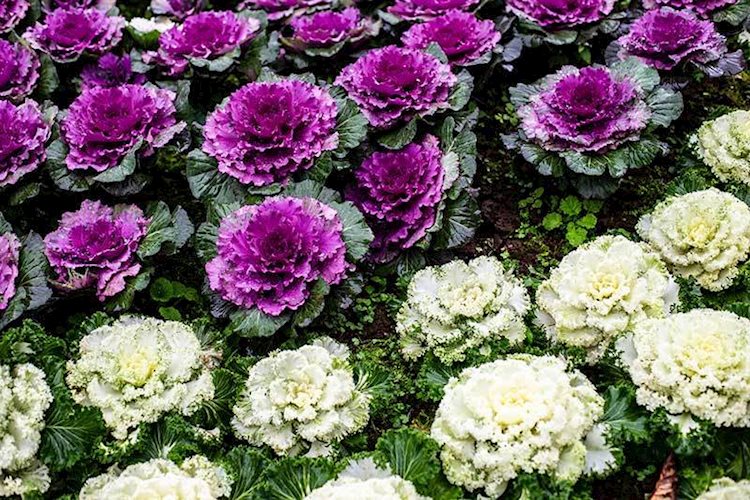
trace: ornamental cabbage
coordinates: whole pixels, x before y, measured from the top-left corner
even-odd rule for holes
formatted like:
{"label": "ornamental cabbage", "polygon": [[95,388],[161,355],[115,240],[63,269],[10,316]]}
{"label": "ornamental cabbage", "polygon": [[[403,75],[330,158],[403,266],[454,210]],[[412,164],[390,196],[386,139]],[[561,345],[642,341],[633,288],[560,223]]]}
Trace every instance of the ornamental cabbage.
{"label": "ornamental cabbage", "polygon": [[86,89],[74,100],[61,124],[61,135],[69,149],[65,162],[68,169],[101,172],[118,166],[127,155],[139,148],[141,155],[148,156],[171,140],[175,134],[185,127],[185,123],[176,121],[175,92],[146,85],[127,84],[112,88],[96,87]]}
{"label": "ornamental cabbage", "polygon": [[724,182],[738,182],[750,185],[750,111],[736,110],[713,120],[704,122],[692,139],[697,154],[704,163],[708,165],[717,177]]}
{"label": "ornamental cabbage", "polygon": [[42,0],[41,5],[44,12],[47,13],[57,9],[84,8],[95,8],[105,12],[115,7],[115,0]]}
{"label": "ornamental cabbage", "polygon": [[371,125],[377,128],[387,128],[414,118],[431,115],[438,111],[449,107],[448,98],[457,80],[449,65],[441,62],[434,56],[415,49],[388,46],[381,48],[370,50],[342,70],[336,80],[336,84],[341,86],[348,92],[349,96],[359,107]]}
{"label": "ornamental cabbage", "polygon": [[725,38],[719,34],[715,26],[711,21],[701,20],[689,11],[678,11],[667,8],[648,11],[631,25],[628,33],[618,39],[615,46],[619,47],[618,55],[622,60],[631,56],[656,69],[670,71],[682,64],[690,62],[707,72],[711,77],[737,73],[743,69],[744,61],[741,52],[728,54]]}
{"label": "ornamental cabbage", "polygon": [[109,16],[103,11],[95,9],[70,8],[72,9],[56,9],[44,18],[44,22],[38,22],[24,33],[24,37],[34,49],[46,53],[55,61],[61,63],[67,63],[75,61],[84,53],[98,55],[108,52],[120,42],[125,24],[124,18],[117,16]]}
{"label": "ornamental cabbage", "polygon": [[511,89],[511,98],[520,119],[520,134],[504,138],[507,146],[516,149],[544,175],[562,176],[567,169],[573,172],[573,182],[585,197],[606,196],[612,192],[628,169],[648,165],[666,146],[649,136],[655,127],[666,126],[680,115],[683,106],[681,95],[658,85],[660,80],[657,71],[631,58],[608,67],[592,66],[580,69],[568,66],[532,85],[521,84]]}
{"label": "ornamental cabbage", "polygon": [[200,12],[205,6],[205,0],[151,0],[150,8],[153,13],[159,15],[167,15],[175,18],[181,20]]}
{"label": "ornamental cabbage", "polygon": [[427,20],[444,14],[450,11],[455,10],[468,11],[479,4],[479,0],[396,0],[394,4],[387,9],[387,12],[401,19],[412,21],[419,20]]}
{"label": "ornamental cabbage", "polygon": [[436,137],[427,134],[421,142],[414,142],[398,151],[373,152],[355,172],[355,184],[350,187],[346,195],[364,214],[375,235],[370,251],[370,258],[376,262],[386,262],[394,259],[401,251],[412,247],[424,238],[430,228],[435,224],[444,192],[455,179],[447,176],[442,163],[443,155]]}
{"label": "ornamental cabbage", "polygon": [[659,253],[664,261],[677,276],[695,279],[703,287],[712,291],[719,291],[730,286],[739,272],[737,266],[746,260],[750,251],[750,207],[731,194],[713,188],[672,198],[659,204],[652,213],[641,218],[637,226],[638,234]]}
{"label": "ornamental cabbage", "polygon": [[372,459],[362,459],[350,463],[334,480],[329,481],[322,486],[317,488],[304,497],[304,500],[350,500],[355,498],[359,500],[428,500],[429,498],[419,494],[412,482],[392,473],[389,466],[385,469],[379,468]]}
{"label": "ornamental cabbage", "polygon": [[536,291],[537,320],[552,340],[567,346],[584,348],[587,352],[589,362],[595,362],[601,357],[615,337],[631,330],[639,322],[649,318],[662,318],[669,313],[678,300],[678,286],[657,254],[645,244],[632,242],[622,236],[602,236],[567,254]]}
{"label": "ornamental cabbage", "polygon": [[402,36],[401,40],[405,47],[422,50],[427,48],[431,43],[437,43],[445,54],[450,64],[454,66],[463,66],[479,62],[488,58],[493,49],[501,39],[501,34],[496,30],[494,21],[488,20],[480,20],[473,14],[457,10],[453,10],[420,24],[416,24],[407,30]]}
{"label": "ornamental cabbage", "polygon": [[707,420],[718,426],[750,427],[750,414],[747,409],[750,405],[750,320],[738,316],[730,312],[705,309],[696,309],[689,312],[670,315],[665,318],[646,320],[637,325],[631,335],[618,340],[622,361],[637,388],[637,402],[652,411],[662,408],[672,415],[680,416],[685,414]]}
{"label": "ornamental cabbage", "polygon": [[132,63],[129,55],[118,56],[112,53],[108,53],[99,58],[96,64],[87,65],[81,72],[81,86],[83,91],[93,87],[105,87],[110,88],[132,83],[140,85],[146,82],[146,76],[142,74],[134,73],[132,67]]}
{"label": "ornamental cabbage", "polygon": [[[180,75],[186,71],[191,62],[197,66],[206,66],[210,69],[214,68],[214,63],[218,63],[220,58],[226,58],[230,64],[239,54],[240,49],[254,39],[260,29],[260,22],[255,18],[236,14],[229,11],[211,11],[194,14],[186,18],[182,24],[174,26],[159,35],[159,48],[157,52],[145,52],[142,59],[147,63],[155,62],[164,68],[170,76]],[[226,69],[228,64],[220,64],[221,70]]]}
{"label": "ornamental cabbage", "polygon": [[15,105],[8,101],[0,100],[0,188],[15,184],[23,176],[37,169],[45,160],[47,156],[45,146],[51,135],[51,126],[45,119],[37,103],[31,100]]}
{"label": "ornamental cabbage", "polygon": [[343,237],[343,225],[340,217],[334,208],[312,198],[274,197],[256,205],[242,207],[225,217],[221,222],[216,243],[217,255],[205,265],[211,290],[218,292],[223,299],[245,309],[257,308],[265,314],[278,316],[285,312],[299,309],[309,297],[320,279],[329,286],[343,281],[349,266],[346,260],[346,247]]}
{"label": "ornamental cabbage", "polygon": [[295,455],[307,449],[310,455],[328,454],[328,446],[363,428],[369,419],[369,396],[359,388],[355,382],[353,370],[348,361],[349,351],[347,347],[324,336],[299,349],[278,351],[263,359],[251,368],[243,390],[233,410],[232,426],[239,437],[256,446],[268,445],[279,455]]}
{"label": "ornamental cabbage", "polygon": [[293,30],[293,36],[289,42],[292,47],[299,50],[329,49],[342,45],[347,42],[356,42],[371,34],[374,29],[373,24],[368,20],[362,17],[359,11],[355,8],[347,8],[341,11],[324,11],[292,18],[289,24]]}
{"label": "ornamental cabbage", "polygon": [[237,179],[242,183],[263,186],[275,183],[286,183],[292,174],[309,169],[315,160],[325,152],[335,150],[340,142],[336,128],[337,104],[325,89],[300,80],[287,79],[274,82],[257,82],[248,84],[233,93],[226,102],[209,115],[203,131],[204,135],[203,151],[217,159],[219,171]]}
{"label": "ornamental cabbage", "polygon": [[25,16],[29,8],[30,4],[28,0],[3,0],[0,4],[0,34],[6,33],[12,30]]}
{"label": "ornamental cabbage", "polygon": [[0,97],[15,100],[21,99],[31,94],[39,77],[40,60],[32,50],[20,43],[13,43],[0,39]]}
{"label": "ornamental cabbage", "polygon": [[184,460],[180,466],[169,460],[160,458],[130,465],[123,470],[114,468],[103,474],[87,480],[79,494],[79,500],[142,499],[157,500],[180,499],[213,500],[230,496],[232,480],[224,469],[199,454]]}
{"label": "ornamental cabbage", "polygon": [[661,6],[666,6],[681,10],[691,11],[703,17],[707,17],[721,9],[737,3],[738,0],[643,0],[643,6],[647,9],[652,9]]}
{"label": "ornamental cabbage", "polygon": [[494,338],[506,338],[513,344],[525,339],[525,329],[523,318],[530,308],[529,296],[521,281],[505,270],[501,262],[493,257],[479,257],[467,263],[457,260],[444,265],[422,269],[413,276],[408,289],[406,302],[402,306],[398,314],[396,330],[401,336],[402,352],[407,359],[415,359],[431,351],[443,362],[447,364],[463,360],[467,350],[481,346]]}
{"label": "ornamental cabbage", "polygon": [[239,11],[247,9],[254,10],[260,10],[266,13],[270,21],[276,21],[294,15],[300,15],[315,10],[330,8],[334,6],[334,0],[243,0],[238,7]]}
{"label": "ornamental cabbage", "polygon": [[522,19],[533,23],[545,29],[553,31],[569,28],[574,28],[601,21],[611,13],[615,4],[615,0],[588,0],[572,1],[550,0],[508,0],[506,4],[509,11],[517,15]]}
{"label": "ornamental cabbage", "polygon": [[41,433],[45,424],[45,413],[51,404],[53,397],[44,373],[32,364],[24,363],[12,367],[0,364],[0,497],[25,496],[33,492],[42,493],[46,491],[50,484],[48,468],[35,458],[41,441]]}
{"label": "ornamental cabbage", "polygon": [[123,291],[126,285],[125,278],[137,275],[141,268],[136,253],[142,240],[147,232],[149,221],[136,205],[109,207],[97,201],[85,200],[78,211],[64,213],[57,229],[44,237],[45,253],[56,275],[56,285],[65,290],[72,291],[95,287],[97,297],[102,301]]}
{"label": "ornamental cabbage", "polygon": [[696,500],[735,500],[745,498],[750,498],[750,480],[745,480],[735,481],[730,478],[723,477],[713,481],[711,487],[705,492],[698,496]]}
{"label": "ornamental cabbage", "polygon": [[203,347],[192,328],[182,323],[151,318],[125,317],[114,323],[97,328],[82,338],[77,357],[67,363],[67,381],[75,401],[84,406],[94,407],[101,410],[104,421],[116,439],[122,440],[141,423],[155,422],[168,412],[176,411],[184,415],[192,415],[203,402],[214,399],[214,388],[211,371],[219,354]]}
{"label": "ornamental cabbage", "polygon": [[19,274],[19,255],[21,244],[17,237],[11,232],[0,234],[0,311],[5,310],[16,293],[16,280]]}
{"label": "ornamental cabbage", "polygon": [[566,372],[566,362],[556,357],[524,355],[468,368],[448,382],[432,426],[431,435],[441,446],[441,461],[448,480],[471,491],[482,489],[492,498],[502,495],[510,481],[520,473],[548,474],[561,481],[575,481],[584,472],[586,456],[585,438],[603,413],[604,402],[591,382],[580,371]]}

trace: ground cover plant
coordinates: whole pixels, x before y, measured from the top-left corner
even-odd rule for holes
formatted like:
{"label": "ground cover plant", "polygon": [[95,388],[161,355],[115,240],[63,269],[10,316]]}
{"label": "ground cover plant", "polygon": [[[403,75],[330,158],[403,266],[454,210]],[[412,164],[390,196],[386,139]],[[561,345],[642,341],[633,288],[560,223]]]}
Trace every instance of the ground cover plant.
{"label": "ground cover plant", "polygon": [[29,499],[117,499],[142,498],[295,500],[352,499],[750,499],[750,206],[750,5],[749,0],[394,0],[118,0],[0,0],[0,496]]}

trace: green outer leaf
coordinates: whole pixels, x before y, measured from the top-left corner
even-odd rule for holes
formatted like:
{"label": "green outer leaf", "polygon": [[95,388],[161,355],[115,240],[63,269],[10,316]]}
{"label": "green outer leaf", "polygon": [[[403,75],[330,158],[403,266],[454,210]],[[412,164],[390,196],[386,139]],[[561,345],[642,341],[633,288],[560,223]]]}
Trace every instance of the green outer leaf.
{"label": "green outer leaf", "polygon": [[520,153],[524,159],[535,166],[542,175],[559,177],[563,175],[566,169],[565,161],[561,158],[559,154],[552,152],[548,152],[536,145],[528,143],[522,143],[520,146]]}
{"label": "green outer leaf", "polygon": [[449,109],[455,111],[459,111],[467,105],[471,97],[474,85],[474,81],[472,75],[466,70],[462,70],[458,75],[458,79],[448,99]]}
{"label": "green outer leaf", "polygon": [[646,97],[646,102],[652,112],[650,123],[659,126],[666,127],[680,116],[684,108],[682,94],[663,87],[660,87]]}
{"label": "green outer leaf", "polygon": [[197,148],[189,153],[186,160],[186,174],[191,191],[194,197],[201,200],[206,199],[218,203],[226,203],[240,201],[246,197],[247,193],[243,186],[235,179],[219,171],[215,160]]}
{"label": "green outer leaf", "polygon": [[741,0],[736,3],[718,11],[713,17],[714,22],[720,23],[725,22],[734,26],[738,26],[744,22],[750,15],[750,0]]}
{"label": "green outer leaf", "polygon": [[29,233],[22,241],[22,245],[19,255],[19,275],[17,279],[17,290],[7,307],[0,316],[0,330],[4,327],[22,315],[26,310],[39,308],[51,298],[52,292],[47,284],[48,262],[44,254],[44,244],[42,238],[35,233]]}
{"label": "green outer leaf", "polygon": [[262,475],[269,465],[269,459],[256,449],[248,447],[234,447],[226,456],[222,462],[233,478],[232,492],[228,500],[262,500],[259,491],[263,485],[262,480]]}
{"label": "green outer leaf", "polygon": [[56,90],[59,85],[59,77],[55,66],[50,57],[43,53],[40,57],[41,66],[40,64],[38,83],[35,90],[41,98],[48,98]]}
{"label": "green outer leaf", "polygon": [[267,337],[272,335],[276,332],[289,321],[291,315],[288,313],[284,313],[278,316],[272,316],[264,313],[258,309],[246,310],[236,308],[230,315],[231,322],[230,327],[234,332],[244,337]]}
{"label": "green outer leaf", "polygon": [[337,203],[341,201],[340,195],[335,191],[313,180],[305,180],[300,182],[291,184],[283,191],[283,195],[301,198],[309,197],[317,200],[323,203],[328,204]]}
{"label": "green outer leaf", "polygon": [[397,129],[389,131],[382,135],[377,139],[378,143],[385,148],[395,150],[401,149],[413,141],[417,132],[417,119],[413,119]]}
{"label": "green outer leaf", "polygon": [[265,479],[262,491],[262,499],[267,500],[302,500],[311,492],[335,477],[336,471],[335,465],[327,459],[285,458],[270,464],[263,473]]}
{"label": "green outer leaf", "polygon": [[571,171],[588,176],[602,176],[608,169],[614,158],[607,155],[599,155],[591,156],[572,151],[566,151],[559,154],[565,161],[567,166]]}
{"label": "green outer leaf", "polygon": [[449,62],[447,56],[438,43],[432,41],[424,51],[428,54],[431,55],[440,61],[441,63],[446,64]]}
{"label": "green outer leaf", "polygon": [[39,453],[43,461],[54,470],[60,470],[70,467],[91,453],[92,449],[96,447],[105,433],[105,427],[99,410],[94,408],[82,408],[76,405],[65,404],[56,399],[48,413],[42,436]]}
{"label": "green outer leaf", "polygon": [[127,179],[127,177],[134,173],[137,165],[137,160],[136,153],[140,147],[140,141],[123,159],[119,164],[96,175],[91,178],[94,181],[106,183],[114,183],[121,182]]}
{"label": "green outer leaf", "polygon": [[343,227],[343,238],[347,248],[347,253],[353,261],[360,261],[368,252],[370,244],[374,238],[374,234],[367,224],[363,215],[352,203],[348,202],[338,203],[333,202],[329,205],[336,210],[341,220]]}
{"label": "green outer leaf", "polygon": [[433,247],[437,249],[453,248],[466,243],[472,238],[477,228],[481,222],[480,213],[476,200],[464,191],[454,200],[448,200],[442,214],[442,223],[440,230],[435,233],[433,243]]}
{"label": "green outer leaf", "polygon": [[206,428],[221,427],[227,427],[232,419],[232,409],[238,391],[243,385],[243,381],[237,380],[233,373],[225,369],[220,368],[212,371],[211,373],[214,386],[214,397],[210,400],[204,402],[192,417],[195,421],[200,422],[201,426]]}
{"label": "green outer leaf", "polygon": [[599,422],[607,424],[609,430],[608,434],[621,441],[642,441],[647,438],[647,414],[636,403],[633,391],[621,386],[609,386],[604,394],[605,404],[604,413]]}
{"label": "green outer leaf", "polygon": [[163,249],[172,254],[183,246],[193,234],[194,227],[187,214],[181,207],[177,207],[172,214],[166,203],[159,201],[148,205],[145,213],[151,221],[146,235],[139,246],[137,253],[141,259],[155,255]]}
{"label": "green outer leaf", "polygon": [[148,286],[153,271],[152,267],[141,270],[139,274],[126,280],[126,285],[125,289],[107,301],[104,308],[109,312],[120,312],[128,309],[132,304],[136,292],[144,290]]}
{"label": "green outer leaf", "polygon": [[57,139],[50,144],[47,148],[47,155],[46,166],[51,178],[56,186],[64,191],[81,192],[85,191],[90,188],[91,182],[83,176],[67,168],[65,161],[68,152],[67,148],[61,139]]}
{"label": "green outer leaf", "polygon": [[616,62],[611,68],[616,74],[636,82],[644,92],[648,93],[655,89],[660,82],[660,77],[657,70],[646,65],[635,58],[631,57],[624,60]]}
{"label": "green outer leaf", "polygon": [[300,308],[295,311],[293,321],[295,325],[303,328],[309,326],[315,318],[321,314],[325,307],[325,301],[326,297],[330,291],[330,286],[322,279],[318,279],[313,286],[308,297]]}
{"label": "green outer leaf", "polygon": [[338,147],[334,153],[339,158],[345,156],[349,149],[357,148],[366,137],[368,121],[353,101],[345,97],[335,97],[338,108],[336,129],[338,133],[339,141]]}
{"label": "green outer leaf", "polygon": [[195,248],[199,258],[206,263],[217,255],[216,245],[216,241],[218,237],[218,226],[207,222],[200,224],[196,232]]}
{"label": "green outer leaf", "polygon": [[0,235],[13,232],[12,226],[10,224],[5,218],[1,212],[0,213]]}

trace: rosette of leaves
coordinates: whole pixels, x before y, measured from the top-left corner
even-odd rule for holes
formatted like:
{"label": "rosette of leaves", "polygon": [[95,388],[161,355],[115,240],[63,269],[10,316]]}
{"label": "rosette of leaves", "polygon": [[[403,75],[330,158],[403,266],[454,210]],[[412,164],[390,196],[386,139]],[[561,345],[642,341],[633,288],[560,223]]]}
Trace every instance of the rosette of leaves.
{"label": "rosette of leaves", "polygon": [[21,316],[25,311],[36,309],[44,305],[51,298],[52,293],[47,284],[47,276],[48,264],[44,254],[44,246],[41,236],[31,231],[24,238],[19,238],[15,235],[11,226],[0,212],[0,305],[5,306],[0,308],[0,330]]}
{"label": "rosette of leaves", "polygon": [[[311,180],[289,185],[278,198],[267,198],[266,202],[284,202],[290,199],[301,200],[302,205],[310,205],[309,201],[317,201],[315,210],[333,211],[337,220],[332,223],[332,232],[326,235],[344,243],[344,253],[327,259],[345,259],[345,266],[342,270],[338,264],[334,266],[342,272],[328,271],[311,282],[308,277],[299,276],[304,281],[305,299],[300,303],[282,305],[270,297],[249,299],[237,288],[231,293],[235,301],[226,300],[219,294],[211,293],[209,285],[204,288],[211,298],[213,315],[220,318],[228,318],[230,322],[229,329],[243,336],[254,337],[270,336],[283,327],[292,328],[308,326],[326,307],[326,298],[331,289],[331,284],[337,284],[345,279],[346,271],[350,269],[366,255],[373,235],[362,214],[349,202],[342,201],[338,193]],[[208,263],[218,257],[217,243],[222,220],[235,215],[243,209],[247,212],[251,207],[234,203],[225,204],[217,203],[209,208],[207,219],[198,229],[196,235],[196,249],[201,260]],[[265,305],[244,308],[237,304],[243,300]],[[278,241],[280,248],[288,248]],[[341,230],[334,228],[340,224]],[[291,260],[289,265],[296,265]],[[213,274],[220,276],[222,272]],[[264,274],[264,270],[257,273]]]}
{"label": "rosette of leaves", "polygon": [[[236,145],[231,151],[215,146],[209,150],[216,151],[222,163],[205,152],[209,147],[195,148],[187,157],[186,172],[191,191],[196,198],[220,204],[240,201],[250,196],[266,196],[280,193],[288,182],[309,180],[323,183],[333,171],[349,168],[346,158],[350,151],[360,145],[367,135],[367,121],[354,102],[347,98],[343,89],[318,83],[312,74],[293,75],[283,78],[265,70],[255,82],[244,87],[221,103],[213,114],[224,113],[229,106],[245,107],[254,120],[268,128],[279,127],[273,146],[261,142],[252,129],[242,131],[242,124],[230,124]],[[303,82],[306,88],[315,93],[322,91],[319,103],[328,107],[331,101],[336,104],[330,120],[322,118],[321,110],[315,110],[321,123],[318,131],[307,131],[311,117],[300,118],[301,111],[281,114],[270,102],[257,108],[257,97],[246,101],[242,91],[250,97],[253,91],[248,87],[266,83],[296,86],[293,81]],[[299,130],[299,135],[305,137],[313,133],[317,136],[312,143],[295,137],[286,138],[289,130]],[[222,127],[223,117],[217,117],[215,128],[210,119],[204,130]],[[262,160],[263,155],[271,157],[275,148],[285,152],[274,159]],[[276,102],[277,106],[293,105],[291,96],[286,104]],[[274,92],[259,88],[258,94]],[[307,98],[306,109],[312,106]]]}
{"label": "rosette of leaves", "polygon": [[[92,460],[95,450],[105,434],[104,424],[98,412],[89,408],[84,408],[74,403],[70,393],[64,382],[65,364],[69,356],[68,348],[64,340],[47,334],[40,324],[27,320],[17,327],[6,330],[0,338],[0,364],[13,365],[30,364],[44,372],[44,377],[52,395],[52,402],[46,411],[36,459],[48,471],[50,488],[46,493],[51,497],[57,497],[70,492],[67,488],[76,488],[71,482],[81,475],[81,468]],[[32,476],[25,480],[33,481]]]}
{"label": "rosette of leaves", "polygon": [[543,175],[567,178],[584,198],[604,198],[613,193],[628,170],[650,165],[656,157],[667,151],[667,145],[656,136],[657,128],[666,127],[683,113],[683,101],[680,93],[661,85],[658,71],[643,64],[632,57],[607,67],[595,65],[581,69],[568,66],[532,84],[520,84],[510,89],[511,100],[521,121],[517,133],[502,136],[506,147],[517,151]]}

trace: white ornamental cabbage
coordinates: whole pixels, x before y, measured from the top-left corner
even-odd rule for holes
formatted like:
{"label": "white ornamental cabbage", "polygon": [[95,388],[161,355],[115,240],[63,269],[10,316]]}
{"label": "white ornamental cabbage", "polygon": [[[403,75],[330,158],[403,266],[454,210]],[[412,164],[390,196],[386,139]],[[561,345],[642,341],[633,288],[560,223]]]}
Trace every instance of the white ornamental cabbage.
{"label": "white ornamental cabbage", "polygon": [[308,455],[322,455],[328,453],[327,445],[337,441],[363,428],[369,419],[369,396],[356,386],[352,367],[347,361],[349,354],[347,347],[325,336],[299,349],[278,351],[263,359],[251,368],[244,388],[234,408],[233,428],[238,436],[257,446],[267,445],[280,455],[297,454],[306,446],[310,447]]}
{"label": "white ornamental cabbage", "polygon": [[731,194],[713,188],[691,193],[669,199],[659,204],[652,213],[643,217],[639,222],[637,228],[639,235],[653,247],[676,275],[687,278],[692,277],[703,287],[712,291],[719,291],[731,285],[738,272],[737,266],[746,260],[750,251],[750,207]]}
{"label": "white ornamental cabbage", "polygon": [[44,372],[31,364],[26,363],[13,366],[0,365],[0,496],[22,496],[31,492],[44,492],[48,489],[50,482],[48,469],[36,459],[45,422],[45,413],[53,399],[52,393],[47,383]]}
{"label": "white ornamental cabbage", "polygon": [[160,500],[213,500],[230,496],[232,481],[224,469],[214,464],[202,456],[195,456],[186,460],[179,466],[167,459],[156,459],[131,465],[121,471],[114,469],[102,475],[87,480],[80,492],[79,500],[126,500],[137,499]]}
{"label": "white ornamental cabbage", "polygon": [[401,336],[402,351],[405,357],[413,360],[430,351],[446,364],[463,360],[467,350],[482,345],[491,338],[505,337],[514,344],[523,340],[525,331],[523,316],[528,312],[530,305],[529,297],[521,281],[505,270],[501,262],[493,257],[479,257],[467,263],[457,260],[441,266],[425,268],[414,275],[409,286],[407,299],[400,310],[397,320],[397,331]]}
{"label": "white ornamental cabbage", "polygon": [[211,372],[218,353],[204,348],[192,328],[180,322],[146,318],[126,317],[110,325],[100,327],[85,336],[80,343],[78,359],[69,361],[67,365],[67,380],[74,398],[79,404],[99,408],[107,425],[116,439],[125,439],[133,428],[144,422],[155,422],[167,412],[176,411],[189,416],[204,402],[213,398],[215,392]]}
{"label": "white ornamental cabbage", "polygon": [[714,480],[710,488],[702,494],[695,500],[743,500],[750,499],[750,480],[743,480],[736,482],[729,478],[724,477],[719,479]]}
{"label": "white ornamental cabbage", "polygon": [[750,185],[750,111],[737,110],[710,121],[704,122],[692,139],[698,156],[708,165],[719,179],[725,182],[735,181]]}
{"label": "white ornamental cabbage", "polygon": [[501,496],[509,481],[522,472],[549,474],[559,480],[575,481],[586,469],[586,448],[584,440],[603,413],[604,402],[591,382],[579,371],[567,372],[565,362],[557,357],[527,355],[500,360],[467,369],[447,384],[432,427],[431,435],[441,446],[441,459],[446,476],[453,483],[472,491],[483,488],[490,497]]}
{"label": "white ornamental cabbage", "polygon": [[678,300],[678,286],[657,254],[644,243],[635,243],[622,236],[601,236],[568,254],[552,272],[549,278],[541,284],[537,292],[537,323],[541,325],[553,341],[572,347],[580,347],[588,350],[588,362],[595,362],[602,356],[613,339],[623,333],[631,330],[636,323],[648,318],[659,318],[667,315]]}
{"label": "white ornamental cabbage", "polygon": [[712,422],[718,426],[750,426],[750,321],[729,312],[704,309],[697,309],[686,313],[675,314],[662,319],[647,320],[639,324],[632,334],[619,340],[617,344],[623,362],[637,388],[637,402],[650,410],[663,408],[672,415],[689,414]]}
{"label": "white ornamental cabbage", "polygon": [[314,490],[303,499],[306,500],[429,500],[428,497],[423,496],[418,493],[413,483],[394,474],[388,469],[379,468],[370,458],[353,462],[333,480]]}

